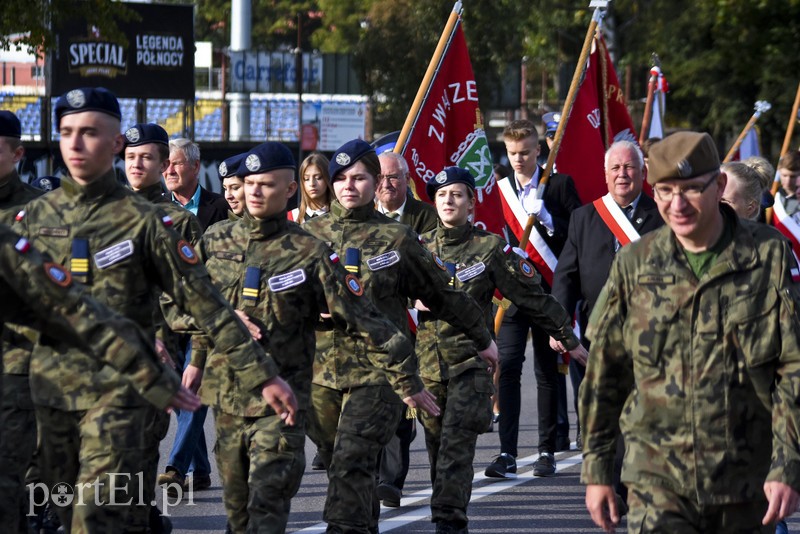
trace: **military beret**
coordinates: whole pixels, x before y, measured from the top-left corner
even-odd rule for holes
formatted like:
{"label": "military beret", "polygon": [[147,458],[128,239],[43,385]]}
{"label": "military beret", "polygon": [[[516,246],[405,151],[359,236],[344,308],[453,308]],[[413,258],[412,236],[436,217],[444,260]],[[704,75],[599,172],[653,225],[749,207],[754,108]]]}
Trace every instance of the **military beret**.
{"label": "military beret", "polygon": [[55,110],[57,126],[60,126],[61,118],[65,115],[89,111],[96,111],[104,113],[121,120],[121,112],[118,100],[115,95],[106,89],[101,87],[94,88],[89,87],[71,90],[60,97],[56,103]]}
{"label": "military beret", "polygon": [[331,181],[335,181],[338,173],[342,172],[354,164],[370,152],[374,153],[375,151],[370,144],[360,139],[354,139],[341,146],[334,154],[329,163],[329,173]]}
{"label": "military beret", "polygon": [[32,186],[47,192],[59,188],[61,184],[60,178],[55,176],[44,176],[34,179],[31,183]]}
{"label": "military beret", "polygon": [[21,138],[21,124],[19,119],[12,111],[2,110],[0,113],[0,136],[7,137]]}
{"label": "military beret", "polygon": [[704,133],[684,131],[675,133],[654,144],[650,150],[648,158],[648,183],[654,185],[664,180],[677,179],[689,179],[720,169],[720,161],[718,152],[713,140],[709,134]]}
{"label": "military beret", "polygon": [[165,129],[158,124],[150,123],[137,123],[125,132],[125,147],[133,147],[146,144],[157,143],[169,146],[169,137]]}
{"label": "military beret", "polygon": [[226,178],[239,176],[238,173],[239,168],[247,153],[241,153],[227,158],[219,165],[218,170],[219,179],[222,181]]}
{"label": "military beret", "polygon": [[543,115],[542,119],[546,129],[545,134],[555,133],[557,131],[559,123],[561,118],[561,114],[556,112],[550,112]]}
{"label": "military beret", "polygon": [[437,190],[443,187],[458,183],[463,183],[473,190],[475,189],[475,181],[473,176],[468,170],[454,166],[450,166],[441,171],[432,179],[426,185],[426,191],[429,198],[433,201]]}
{"label": "military beret", "polygon": [[243,155],[241,162],[236,171],[236,175],[242,178],[249,175],[264,173],[274,170],[281,169],[296,169],[296,164],[293,156],[290,150],[283,143],[269,141],[256,146]]}

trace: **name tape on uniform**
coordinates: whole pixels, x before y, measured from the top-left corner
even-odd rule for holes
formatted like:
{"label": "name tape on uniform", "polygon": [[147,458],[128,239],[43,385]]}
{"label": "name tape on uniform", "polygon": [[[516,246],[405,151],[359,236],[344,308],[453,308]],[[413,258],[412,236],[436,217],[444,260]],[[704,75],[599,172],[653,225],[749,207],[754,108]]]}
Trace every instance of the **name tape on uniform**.
{"label": "name tape on uniform", "polygon": [[367,260],[367,265],[371,271],[377,271],[398,263],[400,260],[400,254],[396,251],[390,251]]}
{"label": "name tape on uniform", "polygon": [[465,269],[459,270],[456,274],[456,276],[461,283],[465,282],[479,275],[485,271],[485,265],[482,261]]}
{"label": "name tape on uniform", "polygon": [[293,271],[273,276],[268,279],[268,284],[271,291],[278,292],[300,285],[306,281],[306,276],[303,269],[298,269]]}
{"label": "name tape on uniform", "polygon": [[96,265],[100,269],[105,269],[119,262],[128,257],[132,256],[134,251],[134,246],[132,240],[126,240],[126,241],[113,245],[112,246],[97,252],[94,257]]}

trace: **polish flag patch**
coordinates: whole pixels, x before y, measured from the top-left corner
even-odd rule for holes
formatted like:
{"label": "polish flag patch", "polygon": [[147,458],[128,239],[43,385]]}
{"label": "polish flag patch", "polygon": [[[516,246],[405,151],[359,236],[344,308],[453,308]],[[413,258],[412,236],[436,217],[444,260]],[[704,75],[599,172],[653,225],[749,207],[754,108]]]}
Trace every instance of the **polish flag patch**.
{"label": "polish flag patch", "polygon": [[23,220],[26,214],[25,210],[21,210],[16,214],[15,219],[18,222]]}
{"label": "polish flag patch", "polygon": [[339,262],[340,260],[338,254],[337,255],[334,251],[329,257],[330,261],[334,264],[340,263]]}
{"label": "polish flag patch", "polygon": [[22,253],[26,253],[30,250],[31,246],[28,240],[24,238],[20,238],[15,245],[15,249],[19,252]]}
{"label": "polish flag patch", "polygon": [[162,222],[166,227],[170,227],[173,226],[173,221],[170,216],[166,215],[162,217]]}

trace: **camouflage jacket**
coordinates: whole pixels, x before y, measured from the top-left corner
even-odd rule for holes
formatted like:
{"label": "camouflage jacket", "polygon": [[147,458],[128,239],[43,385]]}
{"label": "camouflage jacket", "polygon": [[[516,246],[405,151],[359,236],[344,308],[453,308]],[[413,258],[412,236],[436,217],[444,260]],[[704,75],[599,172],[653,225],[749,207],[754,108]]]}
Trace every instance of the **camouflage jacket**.
{"label": "camouflage jacket", "polygon": [[[420,299],[436,316],[456,326],[482,350],[489,346],[491,338],[480,308],[468,295],[451,287],[444,264],[421,245],[417,235],[409,228],[377,212],[371,204],[350,211],[334,200],[330,212],[306,222],[303,228],[324,241],[338,253],[346,269],[361,279],[365,293],[381,312],[410,337],[407,313],[408,300]],[[337,389],[343,389],[356,386],[385,384],[387,379],[384,372],[375,366],[368,357],[370,348],[334,328],[317,332],[317,356],[314,369],[314,383]],[[415,357],[409,360],[405,371],[408,375],[417,373],[417,362]]]}
{"label": "camouflage jacket", "polygon": [[[169,294],[179,307],[196,318],[206,332],[213,332],[218,349],[229,353],[231,363],[246,387],[254,388],[278,373],[275,363],[253,342],[244,326],[236,319],[230,306],[214,287],[193,248],[172,230],[165,212],[140,198],[117,182],[113,170],[84,187],[65,177],[60,188],[28,204],[25,209],[26,215],[17,222],[20,232],[56,261],[69,267],[75,280],[85,283],[92,296],[112,309],[137,323],[151,339],[154,335],[153,312],[157,303],[156,288]],[[43,333],[33,353],[31,365],[31,387],[35,403],[66,410],[84,410],[96,405],[102,396],[106,405],[129,406],[141,405],[141,400],[118,373],[100,364],[84,352],[67,346],[56,337]]]}
{"label": "camouflage jacket", "polygon": [[624,435],[626,450],[622,481],[642,485],[659,485],[702,504],[736,503],[764,498],[762,486],[765,480],[781,481],[800,491],[800,407],[800,323],[796,307],[798,293],[790,271],[796,267],[789,245],[773,228],[737,219],[730,208],[723,207],[726,223],[733,226],[733,239],[702,278],[697,280],[669,227],[662,227],[620,250],[590,319],[587,333],[592,345],[587,370],[580,392],[581,427],[584,434],[583,483],[611,484],[618,427]]}
{"label": "camouflage jacket", "polygon": [[[28,374],[31,353],[37,336],[36,332],[20,325],[7,323],[2,332],[2,358],[4,373],[23,375]],[[10,175],[0,180],[0,224],[12,225],[15,217],[21,208],[30,201],[44,194],[44,192],[21,181],[15,170]]]}
{"label": "camouflage jacket", "polygon": [[[212,279],[225,297],[238,309],[242,310],[268,334],[264,346],[277,362],[281,376],[289,382],[297,397],[300,409],[308,408],[315,347],[315,329],[321,312],[330,313],[333,326],[367,345],[374,365],[386,368],[399,390],[410,396],[423,388],[419,379],[405,372],[406,361],[413,357],[412,343],[365,298],[359,281],[345,271],[334,252],[294,223],[287,221],[285,212],[261,221],[248,216],[232,224],[211,226],[204,236],[200,250]],[[207,358],[196,336],[193,342],[193,364],[205,369],[201,393],[203,401],[226,412],[248,417],[261,416],[272,412],[261,396],[240,388],[229,368],[226,356],[211,351]]]}
{"label": "camouflage jacket", "polygon": [[3,322],[11,319],[47,332],[51,336],[77,347],[123,374],[130,382],[135,391],[160,408],[165,407],[180,385],[179,376],[161,365],[150,342],[133,322],[115,314],[87,294],[84,288],[72,283],[70,274],[61,266],[51,262],[30,246],[29,242],[4,225],[0,224],[0,315]]}
{"label": "camouflage jacket", "polygon": [[[478,229],[470,223],[456,228],[440,227],[421,236],[426,247],[437,255],[454,274],[450,282],[455,289],[461,289],[474,298],[483,311],[487,327],[491,329],[493,325],[492,297],[496,288],[528,315],[547,332],[570,348],[577,346],[578,341],[572,330],[570,317],[559,303],[542,289],[538,272],[497,235]],[[444,381],[472,368],[485,368],[486,364],[478,355],[474,343],[449,324],[436,320],[429,312],[420,312],[416,344],[421,376],[429,380]]]}

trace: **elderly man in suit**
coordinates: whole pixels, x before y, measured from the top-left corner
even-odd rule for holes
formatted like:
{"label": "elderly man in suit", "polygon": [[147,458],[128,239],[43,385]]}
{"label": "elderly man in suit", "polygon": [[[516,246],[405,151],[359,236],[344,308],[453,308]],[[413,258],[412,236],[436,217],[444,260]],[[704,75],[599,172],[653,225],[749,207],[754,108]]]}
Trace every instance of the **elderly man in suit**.
{"label": "elderly man in suit", "polygon": [[402,223],[410,227],[419,234],[436,229],[438,217],[435,208],[431,205],[416,199],[408,193],[409,168],[402,155],[392,152],[383,152],[379,157],[381,165],[381,178],[375,194],[378,204],[378,211],[398,220]]}
{"label": "elderly man in suit", "polygon": [[167,189],[171,192],[173,201],[179,204],[197,216],[204,231],[211,225],[228,217],[229,206],[223,196],[205,189],[199,184],[200,162],[200,150],[197,144],[188,139],[178,138],[169,141],[169,165],[164,174]]}

